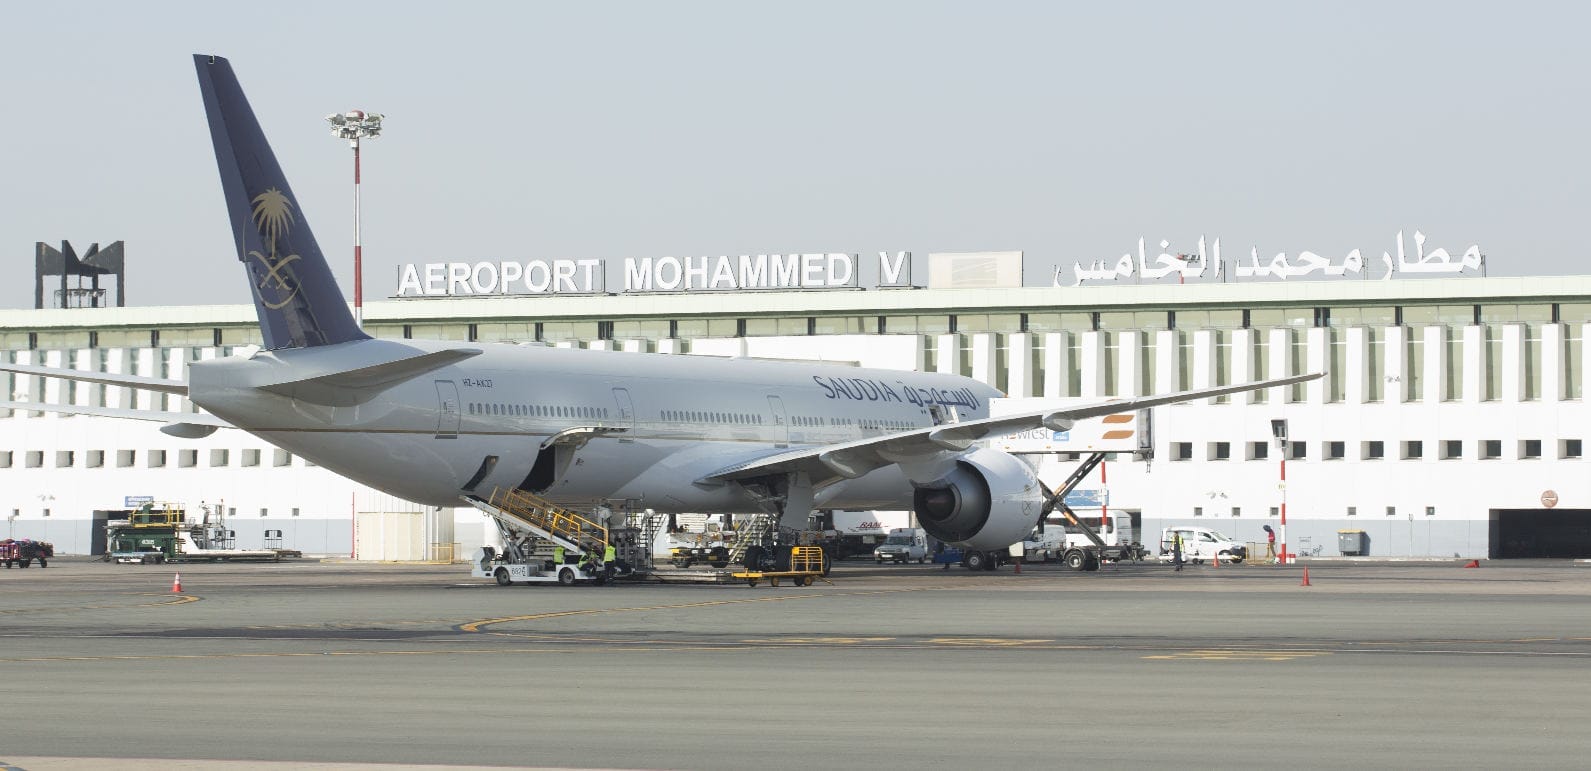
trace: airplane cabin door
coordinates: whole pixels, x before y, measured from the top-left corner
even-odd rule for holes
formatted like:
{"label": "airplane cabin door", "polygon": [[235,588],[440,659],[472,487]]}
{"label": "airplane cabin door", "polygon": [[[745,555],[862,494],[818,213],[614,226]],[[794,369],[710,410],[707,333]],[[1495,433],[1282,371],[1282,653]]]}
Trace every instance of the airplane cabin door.
{"label": "airplane cabin door", "polygon": [[774,440],[778,447],[787,447],[789,440],[788,421],[781,397],[771,394],[768,398],[774,426]]}
{"label": "airplane cabin door", "polygon": [[631,396],[627,388],[616,387],[612,390],[617,406],[617,421],[619,426],[626,428],[633,428],[635,424],[635,410]]}
{"label": "airplane cabin door", "polygon": [[460,427],[461,420],[459,396],[456,384],[449,380],[437,380],[435,383],[439,402],[436,438],[456,438]]}

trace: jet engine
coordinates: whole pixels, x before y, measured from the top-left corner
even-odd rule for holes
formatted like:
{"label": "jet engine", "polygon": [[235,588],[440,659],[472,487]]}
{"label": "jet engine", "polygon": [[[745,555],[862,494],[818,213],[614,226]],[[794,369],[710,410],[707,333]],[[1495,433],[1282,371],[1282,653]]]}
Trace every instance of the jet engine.
{"label": "jet engine", "polygon": [[919,525],[935,538],[974,550],[998,550],[1022,540],[1035,527],[1043,509],[1044,492],[1033,471],[1025,464],[1010,454],[990,449],[978,449],[961,456],[950,473],[935,482],[917,486],[914,495],[914,509]]}

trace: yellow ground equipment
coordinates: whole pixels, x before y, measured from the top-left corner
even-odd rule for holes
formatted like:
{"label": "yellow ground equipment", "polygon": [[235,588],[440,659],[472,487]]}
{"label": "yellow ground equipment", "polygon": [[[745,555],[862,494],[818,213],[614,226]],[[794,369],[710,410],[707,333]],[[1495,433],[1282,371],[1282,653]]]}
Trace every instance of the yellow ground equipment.
{"label": "yellow ground equipment", "polygon": [[766,581],[771,586],[777,587],[783,578],[790,578],[795,586],[810,586],[816,579],[832,585],[831,581],[823,577],[825,556],[822,548],[814,546],[799,546],[791,548],[789,566],[787,570],[737,572],[732,574],[733,578],[747,581],[748,586],[755,587],[762,581]]}

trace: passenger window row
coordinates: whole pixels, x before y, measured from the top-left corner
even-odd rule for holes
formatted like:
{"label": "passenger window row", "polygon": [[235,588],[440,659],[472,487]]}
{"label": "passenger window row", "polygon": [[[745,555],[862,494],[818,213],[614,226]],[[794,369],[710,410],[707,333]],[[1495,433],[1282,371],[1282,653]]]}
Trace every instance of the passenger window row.
{"label": "passenger window row", "polygon": [[825,426],[859,425],[864,430],[905,431],[917,427],[911,423],[906,421],[880,420],[865,420],[859,421],[853,418],[820,417],[816,416],[798,416],[792,416],[792,424],[798,426],[820,427]]}
{"label": "passenger window row", "polygon": [[609,408],[574,405],[534,405],[491,403],[470,403],[469,410],[471,415],[491,416],[604,419],[609,418],[610,412]]}
{"label": "passenger window row", "polygon": [[673,422],[716,423],[738,425],[761,425],[764,421],[761,414],[684,410],[665,410],[661,412],[663,420]]}

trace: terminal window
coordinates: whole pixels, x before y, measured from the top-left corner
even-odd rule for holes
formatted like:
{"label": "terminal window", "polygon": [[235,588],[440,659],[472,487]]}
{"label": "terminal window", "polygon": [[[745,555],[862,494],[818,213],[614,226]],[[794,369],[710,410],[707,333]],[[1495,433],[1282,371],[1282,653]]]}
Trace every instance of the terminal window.
{"label": "terminal window", "polygon": [[1565,439],[1560,441],[1560,457],[1564,459],[1573,459],[1582,457],[1582,440],[1578,439]]}
{"label": "terminal window", "polygon": [[1288,459],[1295,460],[1302,460],[1307,458],[1307,446],[1306,442],[1300,441],[1289,442]]}
{"label": "terminal window", "polygon": [[1262,441],[1248,442],[1248,449],[1247,458],[1250,460],[1264,460],[1268,458],[1269,443]]}
{"label": "terminal window", "polygon": [[178,466],[181,468],[191,468],[198,466],[198,451],[195,449],[184,449],[178,451]]}
{"label": "terminal window", "polygon": [[166,464],[166,450],[149,450],[146,455],[148,468],[163,468]]}
{"label": "terminal window", "polygon": [[1423,442],[1420,440],[1407,440],[1403,442],[1402,459],[1408,460],[1419,459],[1423,457]]}
{"label": "terminal window", "polygon": [[1452,459],[1460,459],[1463,457],[1462,448],[1463,441],[1450,439],[1441,441],[1441,459],[1445,460]]}
{"label": "terminal window", "polygon": [[1541,440],[1527,440],[1519,441],[1519,457],[1522,459],[1539,459],[1542,455],[1542,444]]}
{"label": "terminal window", "polygon": [[26,455],[25,464],[27,468],[39,468],[43,466],[43,451],[27,451]]}
{"label": "terminal window", "polygon": [[1345,441],[1329,441],[1324,443],[1323,454],[1325,460],[1341,460],[1345,458]]}
{"label": "terminal window", "polygon": [[1173,442],[1171,445],[1171,461],[1186,461],[1191,460],[1193,453],[1191,442]]}
{"label": "terminal window", "polygon": [[1362,459],[1369,460],[1380,460],[1384,459],[1385,455],[1384,443],[1381,441],[1367,441],[1362,443]]}
{"label": "terminal window", "polygon": [[13,453],[10,451],[0,452],[0,468],[11,468],[13,464]]}
{"label": "terminal window", "polygon": [[1229,442],[1211,442],[1208,447],[1208,460],[1231,460],[1231,446]]}
{"label": "terminal window", "polygon": [[1483,459],[1500,459],[1502,455],[1502,444],[1501,440],[1482,440],[1480,443],[1480,457]]}
{"label": "terminal window", "polygon": [[104,463],[104,451],[100,450],[91,450],[86,453],[85,463],[86,467],[93,468],[103,467]]}
{"label": "terminal window", "polygon": [[210,451],[209,464],[210,467],[225,467],[229,465],[229,450],[225,449],[213,449]]}
{"label": "terminal window", "polygon": [[1396,516],[1396,506],[1386,506],[1386,516],[1391,517]]}
{"label": "terminal window", "polygon": [[245,467],[259,467],[261,460],[261,451],[257,449],[246,449],[242,451],[241,464]]}
{"label": "terminal window", "polygon": [[132,467],[135,463],[136,450],[125,449],[117,451],[117,467],[123,468]]}

